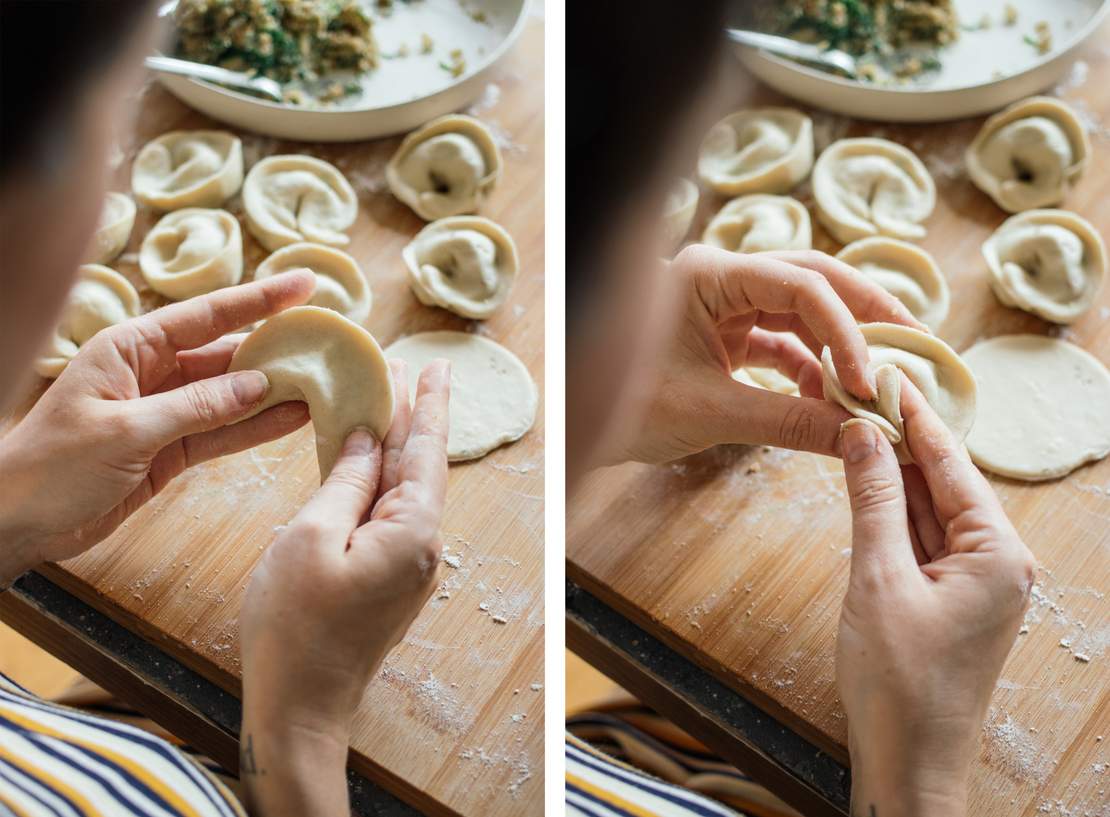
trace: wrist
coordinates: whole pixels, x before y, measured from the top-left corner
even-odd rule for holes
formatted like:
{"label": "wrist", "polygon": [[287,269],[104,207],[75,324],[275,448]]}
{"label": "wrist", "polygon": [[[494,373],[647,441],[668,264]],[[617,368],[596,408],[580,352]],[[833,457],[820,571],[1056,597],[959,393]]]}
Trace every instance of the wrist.
{"label": "wrist", "polygon": [[3,500],[0,504],[0,588],[5,588],[27,571],[40,565],[42,561],[38,534],[34,526],[24,519],[21,511],[31,504],[32,497],[28,495],[28,469],[15,461],[10,434],[0,449],[0,485],[4,485]]}
{"label": "wrist", "polygon": [[348,739],[313,726],[305,726],[293,719],[281,718],[260,720],[246,713],[241,727],[239,761],[239,776],[244,785],[250,813],[266,817],[281,817],[307,814],[345,817],[349,813],[345,772],[348,747]]}

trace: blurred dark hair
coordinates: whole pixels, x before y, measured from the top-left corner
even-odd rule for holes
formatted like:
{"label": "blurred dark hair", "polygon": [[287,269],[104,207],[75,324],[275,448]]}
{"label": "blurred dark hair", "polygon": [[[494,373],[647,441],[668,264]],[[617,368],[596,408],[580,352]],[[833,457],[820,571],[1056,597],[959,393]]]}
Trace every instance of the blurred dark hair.
{"label": "blurred dark hair", "polygon": [[40,161],[66,137],[74,101],[98,74],[110,66],[153,6],[152,0],[0,0],[0,179]]}
{"label": "blurred dark hair", "polygon": [[687,2],[599,0],[567,3],[566,161],[567,309],[568,324],[588,300],[602,271],[596,268],[598,250],[611,215],[638,194],[659,170],[667,146],[681,132],[683,120],[710,76],[724,44],[725,0],[691,0]]}

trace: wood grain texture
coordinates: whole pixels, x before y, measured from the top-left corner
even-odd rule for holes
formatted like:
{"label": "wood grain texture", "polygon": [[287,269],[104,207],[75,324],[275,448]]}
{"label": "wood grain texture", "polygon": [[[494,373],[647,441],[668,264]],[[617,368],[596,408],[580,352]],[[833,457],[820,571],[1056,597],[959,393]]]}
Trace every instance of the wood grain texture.
{"label": "wood grain texture", "polygon": [[[520,441],[473,463],[452,465],[442,534],[456,566],[441,565],[442,590],[428,605],[368,689],[353,724],[351,763],[357,770],[432,814],[515,815],[542,812],[543,693],[531,687],[543,682],[543,405],[535,428]],[[187,665],[226,688],[237,692],[240,674],[237,616],[250,573],[261,552],[319,484],[311,428],[306,428],[286,438],[188,471],[93,551],[42,572],[99,609],[145,635]],[[506,306],[488,322],[476,323],[419,304],[410,290],[400,251],[424,223],[388,193],[382,173],[400,138],[339,145],[293,143],[242,133],[247,166],[266,155],[287,152],[306,153],[336,163],[358,191],[360,209],[347,250],[360,262],[374,293],[373,311],[366,325],[384,347],[404,334],[443,329],[481,332],[517,353],[542,389],[544,356],[544,207],[543,24],[533,17],[520,43],[497,73],[475,114],[492,126],[504,152],[505,174],[480,213],[502,224],[518,243],[522,271]],[[128,192],[131,159],[147,140],[172,129],[223,127],[178,103],[152,81],[139,96],[137,122],[124,134],[111,188]],[[133,255],[157,216],[141,209],[127,252],[112,265],[138,285],[142,283]],[[244,228],[246,281],[266,254]],[[149,289],[141,293],[145,309],[163,303]],[[226,206],[243,220],[238,196]]]}
{"label": "wood grain texture", "polygon": [[[850,521],[839,461],[813,455],[737,446],[714,449],[667,466],[624,465],[591,474],[568,507],[568,576],[845,762],[846,722],[833,683],[836,627],[847,578]],[[992,476],[991,483],[1040,564],[1026,632],[1018,638],[994,696],[972,774],[970,815],[1106,814],[1110,785],[1106,773],[1110,733],[1110,465],[1109,458],[1051,483],[1032,485]],[[1055,328],[1023,312],[1002,308],[989,289],[979,245],[1007,216],[967,180],[961,157],[983,119],[919,126],[878,126],[813,111],[819,150],[838,137],[871,135],[890,138],[915,150],[937,181],[939,201],[921,245],[935,255],[952,288],[952,311],[938,333],[960,352],[980,339],[1018,331],[1063,336],[1110,364],[1110,286],[1104,287],[1096,306],[1070,329]],[[1087,172],[1062,205],[1087,217],[1104,237],[1110,230],[1110,37],[1104,29],[1102,38],[1080,58],[1084,63],[1059,90],[1092,126],[1093,156]],[[736,79],[718,113],[763,104],[794,104],[768,90]],[[690,236],[696,236],[723,201],[704,195]],[[814,221],[815,247],[832,253],[840,248]],[[813,209],[808,181],[793,193]]]}

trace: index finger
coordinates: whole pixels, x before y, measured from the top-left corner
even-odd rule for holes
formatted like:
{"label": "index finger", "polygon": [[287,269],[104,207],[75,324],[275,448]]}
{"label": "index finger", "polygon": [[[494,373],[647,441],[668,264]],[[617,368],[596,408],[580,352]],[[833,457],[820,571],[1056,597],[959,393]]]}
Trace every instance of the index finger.
{"label": "index finger", "polygon": [[997,498],[984,477],[972,463],[943,422],[909,378],[902,374],[901,407],[907,443],[913,458],[924,477],[942,526],[963,512],[981,507],[1000,508]]}
{"label": "index finger", "polygon": [[928,327],[916,319],[910,311],[901,301],[875,282],[844,261],[816,250],[796,250],[792,251],[771,251],[763,254],[816,271],[825,277],[859,322],[891,322],[930,332]]}
{"label": "index finger", "polygon": [[450,366],[446,360],[436,360],[424,368],[420,375],[410,421],[408,438],[405,443],[398,470],[398,482],[414,481],[428,489],[428,495],[437,508],[442,508],[446,491],[447,469],[447,456],[446,452],[449,424]]}
{"label": "index finger", "polygon": [[685,254],[694,256],[695,288],[700,299],[718,324],[740,314],[754,310],[780,314],[796,314],[822,344],[829,347],[837,374],[842,384],[856,397],[869,401],[875,397],[873,378],[869,371],[867,346],[852,312],[821,273],[763,254],[744,255],[701,246]]}
{"label": "index finger", "polygon": [[164,342],[175,354],[179,351],[196,348],[244,326],[271,316],[292,306],[302,304],[310,298],[315,288],[315,275],[307,269],[298,269],[249,283],[222,289],[163,307],[136,319],[136,325],[146,330],[153,330],[164,338]]}

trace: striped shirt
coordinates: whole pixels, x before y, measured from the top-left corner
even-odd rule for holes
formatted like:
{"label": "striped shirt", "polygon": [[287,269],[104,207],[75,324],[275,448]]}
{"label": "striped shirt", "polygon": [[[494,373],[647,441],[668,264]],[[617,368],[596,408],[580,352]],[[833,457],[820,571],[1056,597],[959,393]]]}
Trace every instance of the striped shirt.
{"label": "striped shirt", "polygon": [[134,726],[44,701],[0,673],[0,814],[13,814],[19,817],[123,817],[131,815],[146,817],[245,817],[245,812],[229,789],[210,771],[172,743]]}

